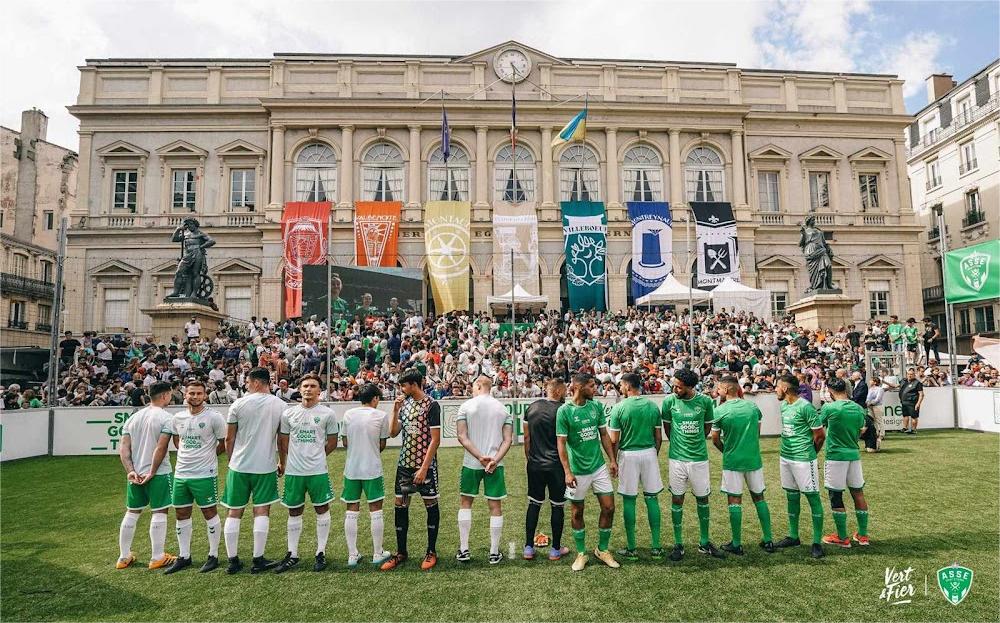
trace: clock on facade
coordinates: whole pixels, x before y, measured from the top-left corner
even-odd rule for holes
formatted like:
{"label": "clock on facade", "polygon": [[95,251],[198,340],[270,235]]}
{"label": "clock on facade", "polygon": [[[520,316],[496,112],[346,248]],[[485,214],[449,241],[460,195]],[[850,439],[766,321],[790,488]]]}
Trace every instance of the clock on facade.
{"label": "clock on facade", "polygon": [[514,48],[508,48],[495,55],[493,60],[493,64],[496,75],[503,80],[507,82],[519,82],[525,79],[529,73],[531,68],[531,64],[530,60],[521,50]]}

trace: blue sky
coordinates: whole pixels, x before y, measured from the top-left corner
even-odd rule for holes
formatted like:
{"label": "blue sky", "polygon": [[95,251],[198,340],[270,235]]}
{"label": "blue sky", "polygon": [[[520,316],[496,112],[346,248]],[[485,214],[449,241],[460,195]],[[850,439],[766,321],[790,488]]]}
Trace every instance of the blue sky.
{"label": "blue sky", "polygon": [[1000,4],[997,0],[916,2],[864,0],[702,0],[694,1],[590,0],[552,1],[484,0],[420,1],[218,0],[48,0],[44,2],[6,2],[0,25],[0,57],[6,59],[4,89],[0,90],[0,124],[18,129],[21,110],[38,106],[50,116],[49,141],[76,149],[78,123],[64,108],[74,102],[79,88],[78,66],[87,58],[126,57],[271,57],[274,52],[419,53],[463,55],[513,38],[556,56],[732,62],[742,67],[827,71],[893,73],[903,78],[908,111],[915,112],[926,104],[924,80],[930,73],[949,72],[960,82],[1000,55]]}

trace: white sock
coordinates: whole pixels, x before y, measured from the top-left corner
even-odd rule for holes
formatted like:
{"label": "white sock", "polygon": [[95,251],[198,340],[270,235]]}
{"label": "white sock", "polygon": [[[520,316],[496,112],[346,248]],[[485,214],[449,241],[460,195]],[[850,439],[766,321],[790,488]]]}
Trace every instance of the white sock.
{"label": "white sock", "polygon": [[227,553],[227,557],[233,558],[238,556],[238,546],[241,518],[231,517],[227,517],[224,526],[225,545]]}
{"label": "white sock", "polygon": [[182,558],[190,558],[191,555],[190,550],[193,528],[193,520],[189,518],[182,520],[176,520],[176,531],[178,543],[178,555]]}
{"label": "white sock", "polygon": [[370,520],[371,524],[370,528],[373,547],[373,560],[378,559],[375,557],[380,557],[383,551],[384,519],[382,510],[370,511]]}
{"label": "white sock", "polygon": [[129,556],[137,524],[139,517],[139,513],[126,512],[120,526],[119,537],[120,559],[125,559]]}
{"label": "white sock", "polygon": [[217,515],[206,521],[206,525],[209,547],[208,555],[211,556],[218,557],[218,553],[221,534],[221,521],[218,515]]}
{"label": "white sock", "polygon": [[325,553],[325,549],[327,544],[331,526],[331,518],[329,510],[324,513],[317,514],[316,521],[317,543],[317,547],[316,554]]}
{"label": "white sock", "polygon": [[354,557],[358,555],[357,545],[358,523],[359,511],[345,511],[344,525],[345,537],[348,549],[349,556]]}
{"label": "white sock", "polygon": [[[288,550],[294,558],[298,558],[298,547],[303,525],[303,515],[297,516],[289,516],[287,522],[287,536]],[[256,547],[256,532],[257,528],[255,519],[255,549]]]}
{"label": "white sock", "polygon": [[253,526],[253,557],[257,558],[264,555],[269,529],[269,516],[255,516]]}
{"label": "white sock", "polygon": [[472,522],[472,509],[459,509],[458,514],[458,523],[460,539],[460,550],[464,551],[469,549],[469,538]]}
{"label": "white sock", "polygon": [[503,516],[490,516],[490,553],[495,554],[499,553],[500,541],[501,541],[503,524]]}
{"label": "white sock", "polygon": [[163,558],[166,538],[167,526],[167,517],[165,513],[154,513],[151,518],[149,530],[149,534],[151,543],[151,560],[159,560]]}

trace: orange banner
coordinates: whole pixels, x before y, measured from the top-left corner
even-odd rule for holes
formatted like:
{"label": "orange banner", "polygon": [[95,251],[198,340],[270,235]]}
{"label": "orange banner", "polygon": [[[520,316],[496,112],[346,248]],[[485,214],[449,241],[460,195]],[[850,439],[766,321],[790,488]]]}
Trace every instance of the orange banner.
{"label": "orange banner", "polygon": [[301,316],[302,300],[302,267],[306,265],[322,264],[326,262],[328,222],[332,205],[330,202],[290,202],[285,204],[282,220],[282,230],[285,289],[285,318],[295,318]]}
{"label": "orange banner", "polygon": [[387,202],[356,202],[354,228],[356,247],[356,266],[389,267],[397,267],[398,237],[402,203],[397,201]]}

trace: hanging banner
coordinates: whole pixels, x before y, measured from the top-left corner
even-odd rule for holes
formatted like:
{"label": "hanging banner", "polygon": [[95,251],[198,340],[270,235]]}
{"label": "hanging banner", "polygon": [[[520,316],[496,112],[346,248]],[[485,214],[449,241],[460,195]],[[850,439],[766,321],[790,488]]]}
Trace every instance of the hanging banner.
{"label": "hanging banner", "polygon": [[945,264],[945,299],[947,303],[960,303],[984,300],[996,300],[1000,295],[1000,239],[987,242],[947,252]]}
{"label": "hanging banner", "polygon": [[625,202],[633,228],[632,235],[632,295],[636,299],[655,290],[672,270],[672,219],[668,202]]}
{"label": "hanging banner", "polygon": [[538,223],[534,202],[525,201],[514,204],[506,202],[494,202],[493,219],[493,292],[496,297],[511,291],[514,283],[520,284],[528,293],[537,295],[539,291],[538,252]]}
{"label": "hanging banner", "polygon": [[740,282],[740,272],[736,223],[730,202],[690,202],[690,206],[694,214],[696,222],[697,250],[697,287],[717,285],[727,278]]}
{"label": "hanging banner", "polygon": [[606,293],[607,217],[603,202],[577,201],[563,201],[561,205],[563,229],[565,241],[566,270],[570,308],[575,311],[582,310],[592,310],[603,311],[607,310]]}
{"label": "hanging banner", "polygon": [[330,202],[291,202],[285,204],[282,219],[282,232],[285,288],[285,318],[295,318],[301,316],[302,266],[325,263],[328,221],[332,205]]}
{"label": "hanging banner", "polygon": [[355,207],[354,231],[356,246],[356,266],[389,267],[397,267],[398,237],[401,214],[402,202],[392,201],[390,202],[356,202]]}
{"label": "hanging banner", "polygon": [[471,203],[459,201],[430,201],[425,206],[424,222],[425,232],[425,248],[429,277],[437,315],[456,310],[467,310],[469,306],[469,268]]}

